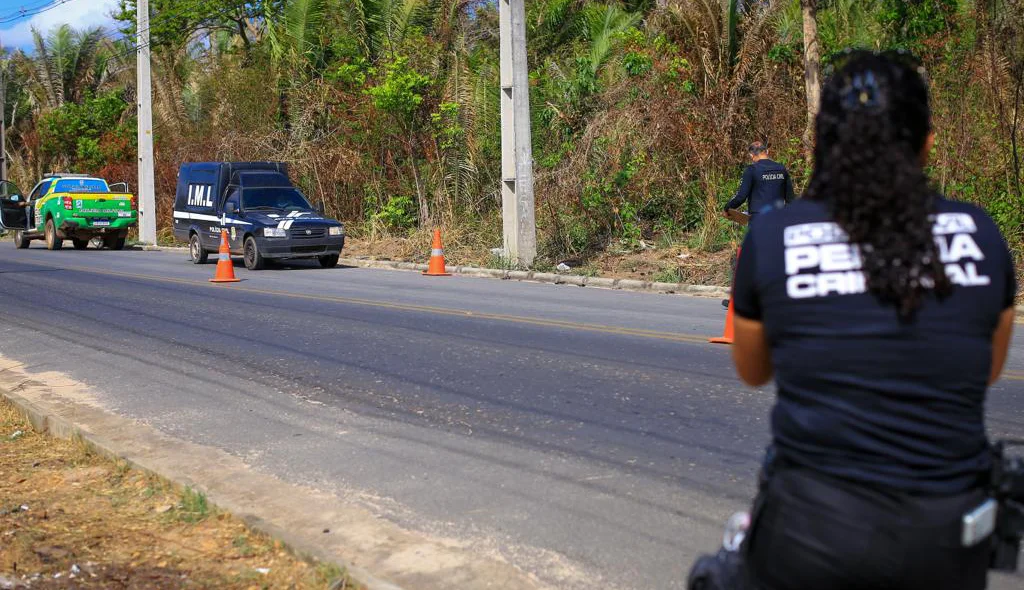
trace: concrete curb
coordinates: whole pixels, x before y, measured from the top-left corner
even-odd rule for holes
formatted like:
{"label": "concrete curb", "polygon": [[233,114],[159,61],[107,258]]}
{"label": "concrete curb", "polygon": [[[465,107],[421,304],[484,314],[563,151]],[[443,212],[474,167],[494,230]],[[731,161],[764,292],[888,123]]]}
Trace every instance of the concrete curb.
{"label": "concrete curb", "polygon": [[[726,287],[680,283],[649,282],[629,279],[619,279],[557,273],[496,269],[469,266],[449,265],[446,270],[451,274],[475,277],[534,282],[552,284],[668,294],[675,294],[713,298],[725,298],[730,296],[730,290]],[[338,259],[340,264],[353,267],[422,272],[427,270],[428,264],[388,260],[377,260],[366,258],[343,258]],[[187,253],[189,249],[182,247],[150,246],[135,246],[144,251],[166,251]]]}
{"label": "concrete curb", "polygon": [[[535,580],[506,563],[477,558],[404,530],[335,497],[296,486],[252,470],[240,460],[222,451],[186,442],[100,408],[66,399],[38,382],[26,378],[13,387],[7,382],[0,386],[0,396],[9,400],[38,430],[59,438],[77,439],[102,456],[123,461],[138,470],[158,476],[180,489],[190,487],[204,492],[212,504],[240,519],[252,530],[278,540],[295,555],[303,559],[343,565],[349,577],[369,590],[436,589],[455,587],[522,590],[539,588]],[[397,554],[419,554],[424,553],[449,566],[406,572],[389,561]],[[368,570],[380,567],[394,582],[384,580]],[[369,569],[355,564],[347,555],[354,555],[356,561],[372,563]],[[328,523],[333,534],[328,537],[323,529]],[[24,387],[28,395],[14,393]]]}
{"label": "concrete curb", "polygon": [[[469,266],[450,266],[446,269],[453,274],[467,276],[574,286],[669,294],[674,294],[713,298],[726,298],[730,293],[726,287],[680,283],[651,282],[628,279],[620,279],[568,274],[529,271],[494,269]],[[365,268],[420,271],[426,270],[427,265],[414,263],[386,260],[376,260],[365,258],[343,258],[338,261],[344,265]]]}

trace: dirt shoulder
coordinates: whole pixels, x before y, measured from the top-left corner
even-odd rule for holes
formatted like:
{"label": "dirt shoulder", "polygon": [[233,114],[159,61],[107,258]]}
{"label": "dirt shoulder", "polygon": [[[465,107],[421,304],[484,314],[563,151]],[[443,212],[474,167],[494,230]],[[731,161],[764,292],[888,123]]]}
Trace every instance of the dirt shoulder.
{"label": "dirt shoulder", "polygon": [[[731,264],[734,251],[729,249],[711,253],[692,250],[683,245],[651,245],[636,251],[626,252],[603,251],[587,259],[570,259],[546,263],[539,261],[534,271],[555,272],[555,263],[563,262],[572,269],[567,273],[606,278],[718,286],[729,285]],[[406,238],[352,236],[346,237],[344,257],[426,263],[430,255],[430,237],[423,231]],[[485,247],[457,233],[445,237],[444,246],[446,261],[451,265],[466,265],[487,268],[500,268],[500,263]]]}
{"label": "dirt shoulder", "polygon": [[281,588],[308,589],[355,587],[335,565],[311,564],[292,555],[278,542],[249,530],[243,523],[210,505],[202,494],[189,490],[177,491],[164,480],[94,454],[84,443],[58,439],[36,432],[9,402],[0,399],[0,588],[86,588],[123,589],[220,588],[226,589]]}

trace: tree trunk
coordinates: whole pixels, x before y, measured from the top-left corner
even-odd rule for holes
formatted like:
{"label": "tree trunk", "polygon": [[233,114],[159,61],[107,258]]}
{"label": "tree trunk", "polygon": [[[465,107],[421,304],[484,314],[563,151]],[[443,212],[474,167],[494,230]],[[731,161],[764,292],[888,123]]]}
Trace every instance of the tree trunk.
{"label": "tree trunk", "polygon": [[157,69],[165,75],[153,76],[153,84],[156,96],[157,115],[161,122],[169,126],[173,134],[177,135],[181,134],[183,124],[187,117],[182,99],[183,93],[180,85],[176,84],[175,63],[174,56],[154,55],[153,62]]}
{"label": "tree trunk", "polygon": [[724,41],[727,55],[726,68],[729,72],[735,66],[738,48],[738,36],[737,32],[738,18],[738,5],[739,0],[724,0],[725,30]]}
{"label": "tree trunk", "polygon": [[412,172],[416,189],[419,214],[419,228],[429,228],[431,222],[429,208],[422,180],[419,173],[415,147],[414,143],[415,139],[411,132],[407,144],[407,148]]}
{"label": "tree trunk", "polygon": [[1011,149],[1014,177],[1014,181],[1013,185],[1016,193],[1016,200],[1021,207],[1024,212],[1024,198],[1022,198],[1021,173],[1021,160],[1019,150],[1018,134],[1020,119],[1020,112],[1022,97],[1022,90],[1024,90],[1024,68],[1014,68],[1015,84],[1014,96],[1015,98],[1012,122],[1010,131]]}
{"label": "tree trunk", "polygon": [[819,48],[819,41],[816,22],[817,0],[801,0],[803,27],[804,61],[805,71],[805,83],[807,107],[807,121],[803,139],[805,149],[807,154],[811,153],[812,149],[815,119],[819,109],[821,85],[821,72]]}
{"label": "tree trunk", "polygon": [[283,79],[283,75],[279,73],[277,86],[278,96],[278,118],[286,134],[290,137],[292,131],[289,89],[289,83]]}

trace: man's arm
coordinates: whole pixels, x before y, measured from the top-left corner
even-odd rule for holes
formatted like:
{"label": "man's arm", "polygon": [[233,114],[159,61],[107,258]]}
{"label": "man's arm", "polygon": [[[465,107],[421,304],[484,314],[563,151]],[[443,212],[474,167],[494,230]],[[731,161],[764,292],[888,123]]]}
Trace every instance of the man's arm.
{"label": "man's arm", "polygon": [[728,203],[725,207],[725,210],[736,209],[742,205],[749,198],[753,188],[754,178],[754,173],[753,166],[748,166],[745,170],[742,179],[741,184],[736,194]]}

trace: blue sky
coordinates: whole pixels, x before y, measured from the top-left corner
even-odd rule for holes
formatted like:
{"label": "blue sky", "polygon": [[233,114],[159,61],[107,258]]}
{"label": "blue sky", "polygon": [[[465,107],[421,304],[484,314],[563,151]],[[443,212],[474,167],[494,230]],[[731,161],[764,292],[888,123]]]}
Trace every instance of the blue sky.
{"label": "blue sky", "polygon": [[[32,44],[31,28],[34,27],[44,33],[55,26],[67,23],[79,29],[94,26],[104,26],[109,30],[114,26],[110,15],[117,5],[117,0],[69,0],[69,1],[43,13],[19,19],[15,22],[0,24],[0,42],[6,48],[31,50]],[[24,8],[29,11],[50,5],[57,0],[0,0],[0,20],[12,15]]]}

